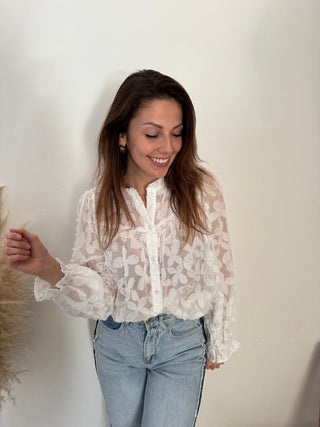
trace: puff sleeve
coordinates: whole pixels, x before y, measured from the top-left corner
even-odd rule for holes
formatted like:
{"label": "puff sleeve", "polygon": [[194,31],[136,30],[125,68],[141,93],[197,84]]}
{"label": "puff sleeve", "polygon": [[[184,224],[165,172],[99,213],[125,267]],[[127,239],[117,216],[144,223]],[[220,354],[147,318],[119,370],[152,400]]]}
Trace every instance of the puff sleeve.
{"label": "puff sleeve", "polygon": [[52,288],[50,284],[38,278],[35,279],[34,290],[36,301],[51,300],[58,304],[61,309],[72,315],[97,319],[105,319],[113,310],[113,305],[115,290],[108,276],[105,266],[105,256],[99,242],[95,217],[95,189],[90,189],[81,198],[79,203],[76,230],[76,236],[70,263],[66,265],[58,259],[57,259],[65,276]]}
{"label": "puff sleeve", "polygon": [[235,321],[236,308],[235,307],[235,289],[234,270],[229,237],[224,199],[220,188],[217,188],[215,192],[210,194],[207,199],[207,216],[212,234],[210,237],[213,251],[214,277],[217,286],[217,290],[213,297],[211,307],[209,311],[204,317],[204,325],[207,338],[207,356],[210,361],[220,363],[225,362],[239,346],[239,342],[233,339],[233,335],[232,328]]}

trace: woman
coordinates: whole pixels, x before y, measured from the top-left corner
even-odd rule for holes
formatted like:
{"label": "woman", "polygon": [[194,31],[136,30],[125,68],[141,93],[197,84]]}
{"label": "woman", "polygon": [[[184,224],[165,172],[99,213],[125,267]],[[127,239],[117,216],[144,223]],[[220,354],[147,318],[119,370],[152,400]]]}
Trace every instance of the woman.
{"label": "woman", "polygon": [[201,397],[205,368],[212,370],[221,366],[239,346],[232,338],[231,324],[234,319],[234,286],[232,264],[223,198],[216,180],[199,165],[196,148],[194,108],[188,95],[181,85],[171,78],[151,70],[143,70],[129,76],[119,88],[101,131],[98,149],[99,156],[96,187],[86,192],[80,200],[76,237],[71,263],[66,265],[51,256],[38,237],[23,229],[9,230],[6,251],[10,265],[18,270],[38,276],[35,281],[35,296],[38,301],[51,299],[70,314],[98,319],[94,339],[94,352],[97,372],[112,427],[142,426],[147,427],[186,427],[195,425]]}

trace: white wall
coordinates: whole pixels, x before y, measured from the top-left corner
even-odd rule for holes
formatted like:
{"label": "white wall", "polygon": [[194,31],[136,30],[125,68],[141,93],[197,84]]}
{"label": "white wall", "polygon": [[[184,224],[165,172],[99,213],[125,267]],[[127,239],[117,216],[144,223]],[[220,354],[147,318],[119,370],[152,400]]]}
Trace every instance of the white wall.
{"label": "white wall", "polygon": [[[72,248],[77,200],[88,186],[94,168],[96,138],[106,112],[118,86],[129,73],[142,68],[153,68],[177,78],[190,93],[197,111],[199,152],[223,184],[227,203],[238,285],[238,335],[243,345],[220,371],[207,373],[198,427],[310,427],[316,425],[320,395],[319,225],[320,209],[319,195],[320,31],[320,2],[315,0],[233,0],[163,1],[55,0],[0,0],[0,136],[0,184],[5,185],[12,226],[30,220],[29,229],[39,234],[54,254],[67,262]],[[35,317],[32,336],[27,339],[22,366],[28,369],[15,389],[16,407],[8,402],[0,415],[1,427],[101,427],[106,425],[102,399],[95,375],[90,338],[92,323],[66,315],[50,302],[34,305]]]}

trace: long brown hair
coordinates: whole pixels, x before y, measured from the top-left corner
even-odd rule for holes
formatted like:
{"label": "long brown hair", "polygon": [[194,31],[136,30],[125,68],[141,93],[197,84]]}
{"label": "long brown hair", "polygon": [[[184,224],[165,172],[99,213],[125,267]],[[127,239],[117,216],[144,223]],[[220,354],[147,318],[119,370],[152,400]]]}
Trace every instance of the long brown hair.
{"label": "long brown hair", "polygon": [[97,224],[104,224],[102,237],[108,247],[119,230],[121,210],[134,227],[133,221],[122,193],[127,165],[127,155],[119,152],[119,135],[127,132],[131,120],[144,104],[155,99],[173,99],[181,106],[183,119],[182,142],[182,147],[176,156],[164,179],[167,187],[171,192],[171,206],[185,231],[185,242],[197,231],[204,233],[208,232],[205,222],[204,212],[197,194],[203,190],[204,177],[213,177],[200,166],[200,161],[197,153],[195,131],[196,118],[194,108],[191,99],[183,87],[172,78],[152,70],[143,70],[132,74],[124,81],[117,92],[101,130],[98,143],[97,192],[96,212]]}

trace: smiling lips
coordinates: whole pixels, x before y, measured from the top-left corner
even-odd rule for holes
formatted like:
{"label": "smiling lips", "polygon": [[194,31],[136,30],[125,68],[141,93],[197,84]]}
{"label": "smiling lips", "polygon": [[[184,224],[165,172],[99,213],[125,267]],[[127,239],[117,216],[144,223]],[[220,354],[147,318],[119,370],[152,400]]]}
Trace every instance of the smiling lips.
{"label": "smiling lips", "polygon": [[169,164],[170,158],[160,158],[148,156],[152,163],[159,167],[165,167]]}

